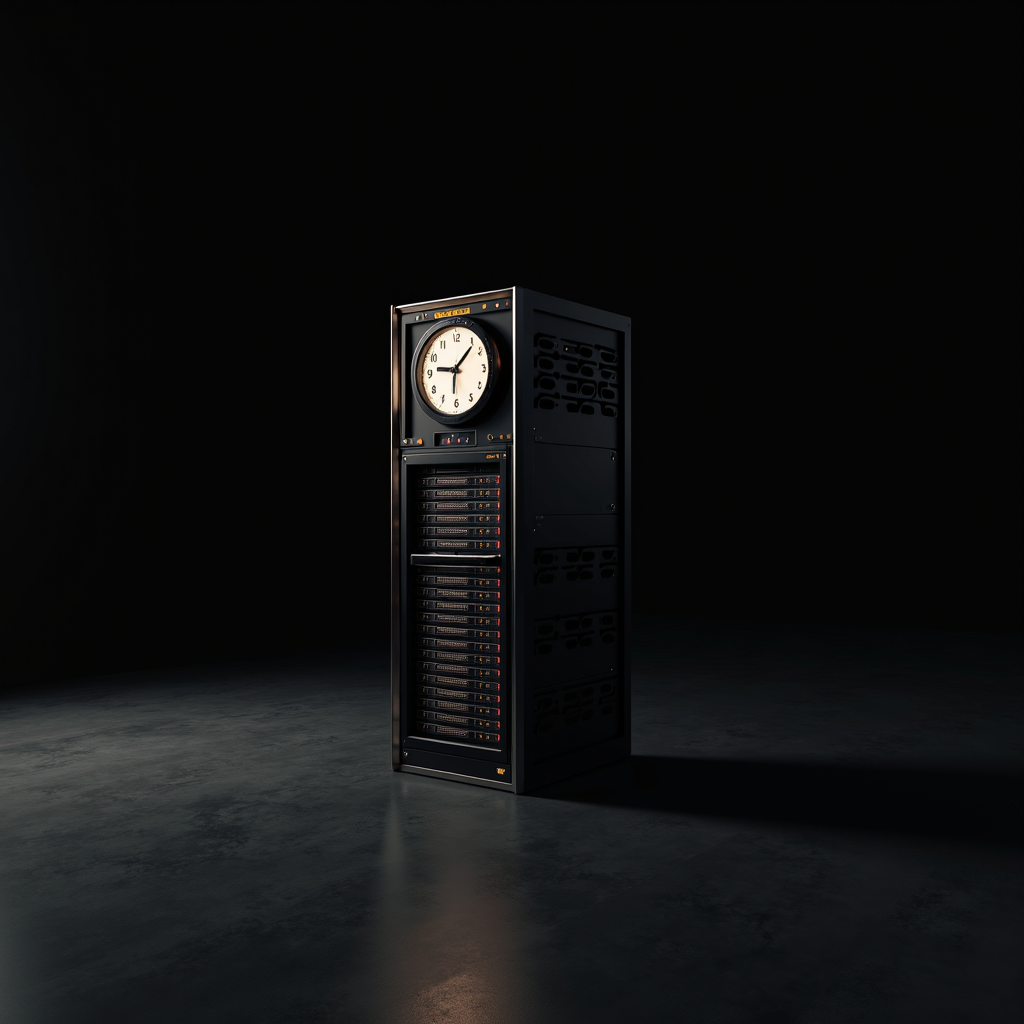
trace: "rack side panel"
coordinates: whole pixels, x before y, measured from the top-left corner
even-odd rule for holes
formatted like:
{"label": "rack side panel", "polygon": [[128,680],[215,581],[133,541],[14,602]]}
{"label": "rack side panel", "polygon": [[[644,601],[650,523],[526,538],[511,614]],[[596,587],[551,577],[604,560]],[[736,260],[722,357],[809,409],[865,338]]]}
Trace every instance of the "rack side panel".
{"label": "rack side panel", "polygon": [[516,788],[529,789],[629,754],[630,670],[628,359],[629,323],[622,317],[544,296],[517,291],[516,457],[517,505],[516,691],[525,753]]}

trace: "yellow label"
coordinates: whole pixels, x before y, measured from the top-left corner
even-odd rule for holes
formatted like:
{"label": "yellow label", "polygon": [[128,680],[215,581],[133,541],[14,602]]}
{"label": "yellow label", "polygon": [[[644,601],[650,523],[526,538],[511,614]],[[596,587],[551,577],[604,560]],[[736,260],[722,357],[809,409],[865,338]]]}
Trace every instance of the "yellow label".
{"label": "yellow label", "polygon": [[467,308],[455,309],[442,312],[435,312],[433,315],[434,319],[440,319],[452,316],[457,316],[471,313],[470,312],[470,307],[465,307]]}
{"label": "yellow label", "polygon": [[499,768],[501,767],[497,768],[497,773],[500,775],[504,775],[506,770],[505,768]]}

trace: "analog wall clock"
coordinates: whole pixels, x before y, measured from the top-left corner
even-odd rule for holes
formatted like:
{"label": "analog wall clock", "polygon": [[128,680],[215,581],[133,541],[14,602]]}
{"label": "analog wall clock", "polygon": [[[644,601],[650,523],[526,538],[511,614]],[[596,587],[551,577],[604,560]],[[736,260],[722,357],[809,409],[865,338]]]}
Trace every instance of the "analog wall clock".
{"label": "analog wall clock", "polygon": [[500,372],[500,361],[497,347],[483,325],[467,318],[457,317],[440,321],[423,338],[417,346],[413,359],[414,392],[421,406],[434,419],[447,424],[464,422],[480,414],[495,393]]}

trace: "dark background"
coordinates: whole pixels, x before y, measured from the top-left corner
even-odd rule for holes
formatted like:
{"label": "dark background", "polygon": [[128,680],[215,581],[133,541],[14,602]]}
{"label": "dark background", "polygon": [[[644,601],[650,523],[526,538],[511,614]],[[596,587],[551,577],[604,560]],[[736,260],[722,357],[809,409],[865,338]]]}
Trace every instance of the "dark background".
{"label": "dark background", "polygon": [[1016,632],[1021,622],[1021,7],[1016,4],[749,4],[35,3],[0,6],[0,367],[3,675],[14,686],[197,661],[340,649],[387,654],[389,619],[389,306],[519,284],[630,315],[633,329],[635,614],[704,621]]}

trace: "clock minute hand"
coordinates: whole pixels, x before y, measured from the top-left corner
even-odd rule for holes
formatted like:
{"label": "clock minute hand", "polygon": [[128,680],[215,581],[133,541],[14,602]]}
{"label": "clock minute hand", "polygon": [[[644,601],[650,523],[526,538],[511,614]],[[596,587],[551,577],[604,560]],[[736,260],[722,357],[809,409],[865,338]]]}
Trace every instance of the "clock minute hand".
{"label": "clock minute hand", "polygon": [[468,356],[472,350],[472,343],[467,348],[467,349],[452,368],[452,384],[453,394],[456,390],[457,380],[457,374],[461,372],[459,368]]}

